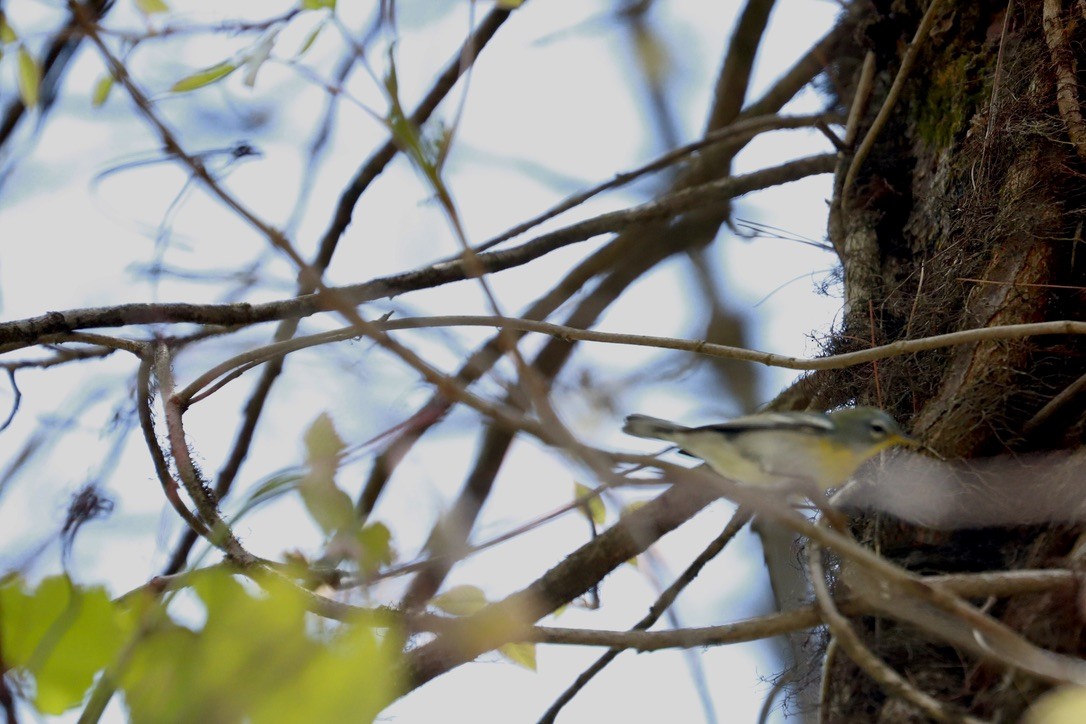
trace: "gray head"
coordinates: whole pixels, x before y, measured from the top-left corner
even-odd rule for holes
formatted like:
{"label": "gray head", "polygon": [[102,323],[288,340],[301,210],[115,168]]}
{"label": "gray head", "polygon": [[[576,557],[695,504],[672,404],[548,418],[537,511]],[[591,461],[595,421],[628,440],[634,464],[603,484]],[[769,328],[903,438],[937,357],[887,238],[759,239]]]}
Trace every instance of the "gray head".
{"label": "gray head", "polygon": [[847,408],[828,413],[836,428],[835,435],[856,447],[873,448],[873,452],[894,445],[917,446],[917,442],[906,434],[899,424],[886,412],[878,408],[861,406],[853,408]]}

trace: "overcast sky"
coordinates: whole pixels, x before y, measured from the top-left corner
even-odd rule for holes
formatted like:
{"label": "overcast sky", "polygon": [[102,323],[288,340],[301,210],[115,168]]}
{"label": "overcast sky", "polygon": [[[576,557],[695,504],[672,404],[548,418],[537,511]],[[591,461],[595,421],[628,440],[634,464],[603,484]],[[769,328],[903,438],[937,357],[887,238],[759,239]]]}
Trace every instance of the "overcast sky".
{"label": "overcast sky", "polygon": [[[0,313],[9,321],[57,309],[141,301],[224,301],[224,285],[174,278],[152,281],[142,271],[159,257],[171,268],[203,273],[235,269],[267,254],[265,241],[199,191],[185,192],[185,172],[169,163],[125,165],[161,157],[160,144],[117,87],[104,108],[92,109],[89,96],[104,67],[86,46],[70,70],[58,107],[39,130],[26,123],[16,153],[0,159],[8,180],[0,191]],[[579,190],[652,158],[668,147],[650,118],[629,31],[613,19],[613,3],[532,0],[506,23],[472,74],[447,175],[470,241],[478,243]],[[111,520],[89,525],[76,541],[74,573],[83,583],[102,582],[119,594],[160,571],[179,532],[136,435],[109,457],[114,414],[132,408],[126,394],[135,365],[119,356],[89,365],[21,375],[22,408],[12,427],[0,436],[0,461],[8,461],[61,410],[84,410],[56,450],[36,458],[31,472],[0,489],[0,564],[12,566],[47,541],[62,519],[67,496],[103,468],[112,470],[106,488],[117,504]],[[284,64],[265,65],[251,90],[238,72],[222,84],[174,98],[166,92],[174,81],[251,45],[254,36],[180,36],[141,47],[129,64],[193,153],[251,142],[262,154],[231,167],[224,183],[258,214],[279,227],[291,222],[311,139],[327,98],[311,76],[330,77],[339,46],[328,28],[305,57],[309,77]],[[245,488],[302,459],[301,434],[318,413],[329,411],[345,439],[361,441],[400,421],[430,394],[426,387],[363,343],[292,357],[293,381],[277,390],[243,477]],[[793,356],[818,352],[809,335],[828,331],[841,300],[816,293],[835,261],[829,253],[777,238],[747,241],[724,235],[709,253],[732,308],[753,316],[754,346]],[[731,399],[703,396],[675,384],[628,384],[640,370],[681,369],[682,354],[585,345],[555,391],[555,403],[573,428],[595,442],[644,450],[619,434],[622,415],[633,411],[705,423],[741,412]],[[397,161],[363,198],[327,278],[340,285],[418,266],[458,251],[446,222],[416,173]],[[460,710],[477,722],[534,721],[600,650],[542,647],[535,675],[489,655],[423,687],[387,710],[392,721],[422,722]],[[694,140],[703,128],[715,76],[739,3],[660,0],[649,15],[664,54],[670,104],[682,141]],[[603,715],[635,721],[700,721],[702,710],[682,652],[623,656],[567,707],[565,722],[596,721]],[[458,410],[398,474],[411,481],[410,493],[383,498],[375,516],[393,526],[400,555],[410,560],[443,504],[455,495],[474,456],[476,416]],[[661,542],[641,570],[626,566],[606,580],[601,611],[568,610],[557,625],[626,628],[642,616],[657,593],[651,570],[675,572],[721,528],[731,510],[720,503]],[[488,503],[475,538],[487,538],[568,502],[577,473],[563,457],[529,442],[517,442],[502,476],[510,481]],[[467,3],[400,0],[396,68],[404,103],[409,108],[469,31]],[[744,534],[679,600],[683,625],[710,625],[767,611],[769,601],[757,543]],[[526,584],[587,538],[585,521],[570,515],[456,568],[448,584],[474,583],[494,600]],[[675,259],[663,265],[610,310],[599,325],[607,331],[692,337],[705,323],[687,296],[694,287],[688,260]],[[310,257],[345,181],[387,134],[360,106],[342,101],[332,146],[291,239]],[[753,721],[779,661],[766,646],[748,645],[698,651],[720,721]],[[831,26],[838,5],[824,0],[780,0],[750,90],[755,97]],[[823,240],[829,178],[819,177],[740,200],[734,216],[783,228],[794,235]],[[202,465],[217,471],[254,377],[252,373],[193,410],[188,421]],[[253,551],[273,557],[290,548],[315,550],[321,538],[294,504],[283,503],[245,520],[238,530]],[[503,309],[514,314],[548,288],[561,271],[605,240],[597,238],[492,280]],[[464,284],[368,306],[365,313],[486,313],[478,287]],[[791,131],[752,143],[735,164],[742,172],[829,149],[819,134]],[[34,48],[61,15],[61,4],[20,0],[5,6],[11,23]],[[449,338],[432,332],[404,335],[419,351],[447,370],[486,333],[468,331]],[[181,380],[271,335],[266,326],[177,361]],[[655,189],[651,181],[591,201],[549,227],[639,202]],[[287,263],[272,258],[248,302],[289,296],[295,277]],[[373,80],[357,72],[347,88],[360,105],[383,114],[385,101]],[[176,24],[213,21],[220,3],[174,1]],[[299,18],[277,38],[278,53],[299,47],[321,16]],[[127,0],[119,0],[108,26],[138,30],[143,24]],[[340,13],[347,28],[362,28],[373,3],[343,3]],[[794,376],[778,372],[763,375],[756,397],[766,402]],[[286,3],[230,3],[237,16],[266,17]],[[619,410],[603,408],[574,383],[580,370]],[[11,56],[0,62],[0,100],[15,93]],[[820,111],[822,99],[807,91],[787,112]],[[31,569],[36,576],[58,569],[56,545]],[[355,491],[368,466],[365,459],[340,479]],[[465,87],[462,83],[438,115],[450,122]],[[393,582],[372,592],[393,599],[401,584]],[[313,319],[306,330],[339,326],[335,320]],[[369,56],[378,74],[388,66],[380,51]],[[2,388],[0,405],[11,405],[11,391]]]}

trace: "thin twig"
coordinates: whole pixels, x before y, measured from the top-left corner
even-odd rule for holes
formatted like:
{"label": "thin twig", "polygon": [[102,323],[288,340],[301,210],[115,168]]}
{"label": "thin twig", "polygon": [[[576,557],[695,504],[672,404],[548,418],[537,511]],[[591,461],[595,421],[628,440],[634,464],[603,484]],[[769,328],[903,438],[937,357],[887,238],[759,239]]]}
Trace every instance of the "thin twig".
{"label": "thin twig", "polygon": [[976,718],[966,716],[915,687],[877,656],[865,645],[848,620],[840,613],[829,592],[822,564],[822,549],[816,541],[811,541],[808,546],[808,564],[811,581],[820,615],[831,631],[839,647],[845,651],[854,662],[889,694],[901,698],[932,719],[942,722],[979,722]]}
{"label": "thin twig", "polygon": [[[742,644],[808,630],[823,623],[818,606],[814,605],[713,626],[695,626],[673,631],[607,631],[600,628],[567,628],[555,626],[533,626],[522,639],[531,643],[564,646],[597,646],[642,652],[681,648],[693,648]],[[927,576],[924,581],[963,596],[1009,596],[1073,590],[1077,584],[1076,572],[1067,570],[1041,570],[1037,571],[1000,571],[993,573],[962,573]],[[840,599],[834,599],[834,606],[845,615],[871,614],[873,610],[853,595]]]}
{"label": "thin twig", "polygon": [[115,349],[97,347],[95,348],[74,350],[64,349],[59,349],[55,355],[40,359],[27,359],[0,363],[0,368],[10,372],[22,369],[45,369],[73,362],[104,358],[114,353]]}
{"label": "thin twig", "polygon": [[[437,264],[414,271],[343,287],[325,287],[322,293],[262,304],[203,305],[179,303],[153,304],[130,304],[50,313],[37,317],[0,324],[0,345],[35,344],[42,335],[69,332],[80,329],[177,322],[233,326],[307,316],[334,309],[348,317],[347,306],[467,279],[468,273],[461,261]],[[669,219],[682,212],[714,204],[754,191],[832,171],[833,154],[821,154],[743,175],[725,178],[664,196],[654,201],[621,211],[608,213],[543,235],[514,249],[479,254],[485,272],[491,273],[520,265],[572,243],[649,222]]]}
{"label": "thin twig", "polygon": [[[659,595],[647,614],[632,627],[630,632],[645,632],[667,611],[678,596],[700,573],[706,564],[715,558],[743,527],[750,517],[746,510],[738,509],[722,532],[697,556],[677,579]],[[560,694],[540,719],[540,724],[546,724],[555,721],[562,708],[601,671],[624,650],[630,647],[612,647],[577,677],[576,681]]]}
{"label": "thin twig", "polygon": [[884,559],[836,531],[817,525],[767,491],[736,484],[702,469],[687,469],[644,456],[638,462],[661,469],[676,485],[561,562],[535,583],[465,619],[465,628],[450,636],[442,636],[406,654],[407,689],[414,688],[524,633],[529,624],[582,593],[611,570],[708,503],[713,495],[721,495],[838,552],[850,566],[850,588],[881,613],[914,624],[946,641],[1006,666],[1017,668],[1045,681],[1086,685],[1086,662],[1039,648],[1003,624],[964,602],[956,595]]}
{"label": "thin twig", "polygon": [[153,364],[152,356],[149,352],[142,360],[137,373],[136,402],[140,424],[144,439],[158,478],[168,501],[190,530],[201,537],[210,538],[208,527],[191,512],[178,495],[179,486],[171,472],[164,452],[160,446],[155,431],[152,410],[151,371]]}
{"label": "thin twig", "polygon": [[[840,369],[898,356],[947,347],[990,341],[1002,341],[1046,335],[1086,335],[1086,323],[1068,320],[996,326],[955,332],[911,340],[904,340],[844,354],[807,359],[695,340],[605,332],[525,319],[469,315],[449,315],[395,319],[373,323],[385,331],[447,327],[496,327],[548,335],[563,341],[574,340],[685,351],[708,356],[760,363],[767,366],[806,371]],[[196,394],[216,380],[237,370],[309,347],[359,338],[356,328],[348,327],[272,344],[239,354],[207,370],[176,395],[182,402],[195,401]]]}
{"label": "thin twig", "polygon": [[929,5],[903,58],[900,66],[885,100],[876,117],[856,152],[844,180],[841,197],[841,207],[848,210],[848,200],[858,172],[872,149],[876,140],[888,122],[891,113],[904,88],[905,83],[916,61],[940,9],[942,0],[931,0]]}
{"label": "thin twig", "polygon": [[206,527],[207,539],[215,546],[222,549],[233,562],[243,567],[249,566],[256,562],[256,558],[246,551],[219,512],[216,502],[192,459],[183,425],[183,415],[180,405],[172,398],[173,390],[172,354],[167,344],[159,343],[154,350],[153,369],[163,403],[168,443],[178,476],[189,497],[195,505],[200,519]]}
{"label": "thin twig", "polygon": [[5,431],[11,424],[14,420],[20,408],[22,399],[22,393],[17,383],[15,369],[9,368],[7,370],[9,380],[13,395],[13,400],[11,409],[8,416],[0,426],[0,432]]}
{"label": "thin twig", "polygon": [[1069,27],[1062,22],[1063,9],[1060,0],[1043,0],[1043,25],[1046,42],[1050,50],[1056,73],[1056,99],[1060,115],[1067,129],[1068,135],[1080,159],[1086,160],[1086,121],[1083,116],[1078,96],[1078,81],[1076,77],[1076,60],[1075,53],[1071,46]]}
{"label": "thin twig", "polygon": [[1039,410],[1024,424],[1022,429],[1024,434],[1030,434],[1065,407],[1075,400],[1086,388],[1086,373],[1062,390]]}
{"label": "thin twig", "polygon": [[[360,197],[399,151],[391,137],[380,149],[368,158],[340,196],[332,219],[321,240],[311,267],[322,275],[330,264],[341,236],[351,222],[355,205]],[[282,369],[282,361],[274,361],[267,366],[245,405],[242,419],[229,454],[218,475],[215,489],[220,498],[228,493],[249,451],[268,397]],[[460,75],[467,67],[464,58],[476,59],[479,53],[510,15],[510,9],[496,7],[486,17],[441,74],[410,117],[411,122],[420,127],[426,121],[455,84]],[[196,538],[187,533],[178,544],[165,572],[172,573],[180,570]],[[275,332],[275,341],[290,339],[297,331],[297,318],[286,318]],[[299,279],[298,294],[305,295],[312,291],[312,286]]]}
{"label": "thin twig", "polygon": [[598,194],[624,186],[643,176],[666,168],[701,150],[722,143],[744,143],[767,131],[806,128],[835,119],[825,114],[816,114],[796,116],[768,115],[740,119],[725,127],[709,133],[694,142],[673,149],[637,168],[615,175],[612,179],[570,196],[549,209],[475,247],[476,252],[485,251],[524,233],[537,226],[589,200]]}

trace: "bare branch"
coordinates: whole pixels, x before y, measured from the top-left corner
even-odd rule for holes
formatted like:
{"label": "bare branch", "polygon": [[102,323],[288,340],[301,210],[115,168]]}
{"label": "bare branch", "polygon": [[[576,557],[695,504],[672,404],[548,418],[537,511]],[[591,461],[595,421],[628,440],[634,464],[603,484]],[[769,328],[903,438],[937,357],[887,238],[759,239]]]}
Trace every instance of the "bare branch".
{"label": "bare branch", "polygon": [[[469,278],[463,262],[458,261],[437,264],[417,270],[354,285],[326,288],[324,293],[261,304],[202,305],[181,303],[151,304],[130,304],[50,313],[29,319],[0,323],[0,344],[33,344],[44,335],[70,332],[83,329],[172,322],[232,326],[303,317],[333,309],[344,313],[343,307]],[[479,254],[482,270],[491,273],[517,266],[562,247],[601,234],[652,221],[659,221],[698,207],[721,202],[749,192],[832,171],[834,155],[822,154],[739,176],[726,178],[664,196],[657,200],[621,211],[608,213],[541,236],[516,248]]]}
{"label": "bare branch", "polygon": [[[379,175],[399,150],[391,138],[366,161],[340,196],[334,216],[320,243],[311,267],[322,274],[330,264],[340,238],[352,219],[354,207],[362,194]],[[421,126],[430,116],[454,85],[459,76],[468,69],[510,14],[510,9],[496,7],[484,19],[437,80],[410,118],[416,126]],[[228,493],[249,451],[268,396],[282,369],[282,360],[276,360],[267,366],[245,405],[242,420],[229,455],[218,476],[215,489],[220,498]],[[165,573],[178,572],[195,540],[193,536],[187,534],[179,543]],[[286,318],[275,332],[276,342],[290,339],[297,331],[297,318]],[[298,294],[303,295],[311,293],[314,288],[303,280],[299,280]]]}
{"label": "bare branch", "polygon": [[159,445],[153,422],[151,380],[152,356],[149,352],[141,362],[137,375],[136,401],[140,424],[144,439],[158,478],[168,501],[189,528],[201,537],[209,538],[210,534],[206,526],[187,507],[178,494],[179,485],[171,472],[164,452]]}
{"label": "bare branch", "polygon": [[858,666],[882,687],[888,694],[900,697],[934,720],[942,722],[958,722],[963,721],[975,724],[980,720],[966,716],[947,705],[929,696],[909,682],[878,657],[864,644],[847,619],[838,610],[828,589],[822,563],[822,550],[816,541],[811,541],[808,547],[808,564],[819,613],[833,634],[836,642]]}
{"label": "bare branch", "polygon": [[[153,366],[164,408],[168,442],[178,475],[189,497],[194,503],[207,533],[209,542],[223,550],[233,562],[244,567],[254,564],[257,559],[244,549],[218,511],[217,502],[192,460],[183,424],[181,407],[173,397],[172,356],[167,344],[159,343],[155,348]],[[168,487],[176,489],[176,483]]]}
{"label": "bare branch", "polygon": [[[575,340],[676,350],[716,357],[760,363],[767,366],[799,370],[841,369],[882,359],[941,348],[987,341],[1007,340],[1055,334],[1077,335],[1086,334],[1086,323],[1069,320],[988,327],[911,340],[905,340],[845,354],[806,359],[694,340],[604,332],[524,319],[466,315],[452,315],[397,319],[374,323],[385,331],[447,327],[496,327],[543,334],[565,341]],[[349,327],[264,346],[235,356],[206,371],[176,395],[184,403],[197,400],[196,394],[222,376],[226,380],[235,378],[237,372],[249,369],[254,365],[306,348],[358,338],[357,330]]]}
{"label": "bare branch", "polygon": [[[648,652],[676,648],[690,648],[736,644],[772,638],[822,625],[823,621],[817,606],[812,605],[792,610],[755,617],[721,625],[660,631],[627,630],[621,631],[573,629],[549,626],[535,626],[525,637],[525,641],[562,645],[597,646]],[[999,597],[1040,593],[1050,591],[1072,591],[1076,585],[1076,572],[1068,570],[1023,570],[973,574],[958,574],[925,577],[924,581],[962,596],[975,597]],[[872,610],[854,596],[833,600],[840,613],[851,616],[870,614]]]}
{"label": "bare branch", "polygon": [[1071,46],[1070,28],[1062,22],[1062,3],[1058,0],[1043,0],[1043,24],[1046,41],[1050,50],[1056,73],[1056,97],[1058,109],[1067,129],[1068,135],[1079,157],[1086,160],[1086,126],[1078,96],[1078,81],[1075,74],[1076,62],[1075,53]]}
{"label": "bare branch", "polygon": [[775,0],[747,0],[730,38],[722,68],[717,77],[712,110],[706,124],[707,131],[727,126],[737,118],[744,104],[755,57],[760,46]]}
{"label": "bare branch", "polygon": [[767,131],[788,129],[807,128],[827,120],[826,114],[816,114],[800,116],[780,116],[771,114],[742,119],[722,128],[708,133],[702,138],[674,149],[633,170],[617,174],[614,178],[573,195],[544,212],[479,245],[475,251],[484,251],[522,234],[534,227],[569,210],[606,191],[616,189],[646,175],[666,168],[701,150],[722,143],[742,144]]}
{"label": "bare branch", "polygon": [[844,179],[840,202],[842,208],[847,210],[849,196],[860,168],[866,159],[879,135],[885,126],[894,107],[904,88],[905,83],[933,26],[941,6],[941,0],[932,0],[929,5],[904,56],[889,92],[875,119],[865,135],[853,158]]}
{"label": "bare branch", "polygon": [[[464,628],[453,635],[444,636],[408,654],[408,686],[413,688],[473,658],[479,654],[524,635],[527,625],[586,592],[609,572],[644,550],[662,535],[680,525],[717,496],[713,491],[677,485],[668,490],[568,556],[530,586],[466,619]],[[510,627],[511,622],[521,621],[522,625]]]}
{"label": "bare branch", "polygon": [[[659,595],[646,616],[637,622],[628,633],[637,633],[647,631],[670,607],[678,596],[700,573],[704,566],[716,557],[751,518],[745,510],[740,509],[735,512],[732,518],[721,533],[707,546],[671,585]],[[579,676],[574,683],[559,696],[540,719],[540,724],[554,722],[563,707],[601,671],[624,650],[631,647],[626,644],[612,647]],[[556,642],[554,638],[548,642]]]}

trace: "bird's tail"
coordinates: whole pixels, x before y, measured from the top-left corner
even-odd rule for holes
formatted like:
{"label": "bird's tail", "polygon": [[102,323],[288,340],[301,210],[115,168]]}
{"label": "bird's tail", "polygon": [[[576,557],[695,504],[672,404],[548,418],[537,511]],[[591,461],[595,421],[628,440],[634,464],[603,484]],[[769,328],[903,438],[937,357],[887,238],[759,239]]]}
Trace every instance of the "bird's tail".
{"label": "bird's tail", "polygon": [[669,421],[648,416],[635,414],[627,417],[623,430],[627,434],[638,437],[652,439],[666,439],[674,433],[688,430],[688,428]]}

